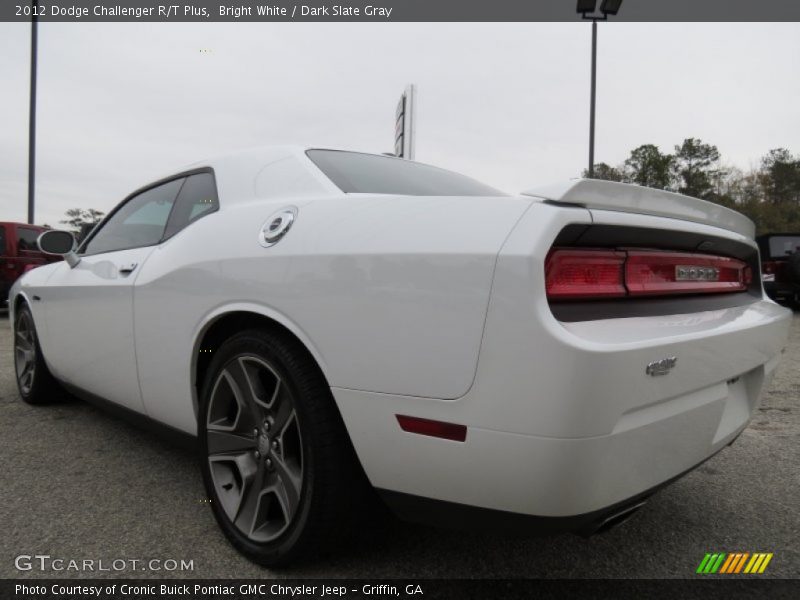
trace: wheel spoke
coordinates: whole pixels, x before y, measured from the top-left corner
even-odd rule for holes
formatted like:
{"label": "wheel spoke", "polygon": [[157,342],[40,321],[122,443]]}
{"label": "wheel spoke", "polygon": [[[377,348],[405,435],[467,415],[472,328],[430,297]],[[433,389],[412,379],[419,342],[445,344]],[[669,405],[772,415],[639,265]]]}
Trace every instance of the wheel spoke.
{"label": "wheel spoke", "polygon": [[265,474],[265,469],[263,463],[259,461],[254,464],[254,469],[245,484],[242,499],[232,520],[238,528],[250,535],[255,527],[255,521],[257,512]]}
{"label": "wheel spoke", "polygon": [[226,431],[252,432],[258,422],[254,417],[251,405],[247,400],[242,389],[242,381],[237,379],[234,372],[226,368],[221,373],[211,393],[210,404],[207,420],[207,430]]}
{"label": "wheel spoke", "polygon": [[261,411],[257,405],[253,400],[253,394],[252,387],[247,373],[241,359],[239,359],[228,364],[224,372],[233,380],[237,393],[237,400],[242,408],[241,417],[241,430],[248,430],[256,427],[262,422],[262,416]]}
{"label": "wheel spoke", "polygon": [[33,369],[33,362],[26,359],[23,363],[22,368],[20,375],[21,377],[25,377],[29,375]]}
{"label": "wheel spoke", "polygon": [[15,356],[17,368],[19,373],[20,366],[24,368],[30,361],[29,360],[27,351],[20,348],[15,348]]}
{"label": "wheel spoke", "polygon": [[27,351],[30,351],[32,348],[31,342],[25,332],[18,330],[15,335],[17,341],[16,346],[19,349]]}
{"label": "wheel spoke", "polygon": [[266,363],[262,361],[251,357],[238,359],[238,364],[244,378],[247,382],[247,387],[252,401],[263,410],[268,410],[272,409],[275,399],[283,386],[280,376]]}
{"label": "wheel spoke", "polygon": [[251,452],[247,452],[236,455],[218,455],[209,457],[209,466],[214,484],[217,491],[217,498],[230,519],[234,520],[240,512],[246,499],[246,494],[259,468],[259,464]]}
{"label": "wheel spoke", "polygon": [[299,505],[302,481],[302,472],[293,472],[283,460],[277,456],[273,456],[273,464],[275,471],[275,480],[271,487],[277,495],[282,505],[287,522],[291,521]]}
{"label": "wheel spoke", "polygon": [[291,399],[284,385],[282,391],[278,396],[274,404],[272,413],[273,417],[273,429],[281,434],[295,417],[295,410]]}
{"label": "wheel spoke", "polygon": [[32,385],[33,375],[33,371],[30,369],[26,369],[20,377],[20,381],[24,389],[29,389]]}
{"label": "wheel spoke", "polygon": [[208,450],[210,455],[233,453],[240,453],[254,450],[256,447],[255,435],[240,434],[233,432],[209,429],[207,438],[208,442]]}

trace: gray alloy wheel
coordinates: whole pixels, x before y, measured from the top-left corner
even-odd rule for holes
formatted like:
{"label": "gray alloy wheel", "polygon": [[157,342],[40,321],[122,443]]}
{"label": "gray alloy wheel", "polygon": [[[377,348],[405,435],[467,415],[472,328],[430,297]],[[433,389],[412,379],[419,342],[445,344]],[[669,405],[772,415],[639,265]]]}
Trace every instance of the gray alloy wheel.
{"label": "gray alloy wheel", "polygon": [[16,376],[20,391],[23,396],[29,395],[33,388],[36,372],[37,355],[36,342],[36,335],[30,311],[24,310],[19,313],[15,326],[14,345],[14,355]]}
{"label": "gray alloy wheel", "polygon": [[299,510],[303,481],[303,448],[295,400],[289,387],[281,378],[277,369],[260,357],[245,354],[237,356],[226,363],[213,384],[206,413],[206,438],[210,476],[218,499],[224,512],[237,529],[250,540],[259,543],[274,541],[288,528]]}
{"label": "gray alloy wheel", "polygon": [[45,362],[39,342],[33,315],[29,307],[23,301],[15,311],[13,332],[14,344],[14,364],[17,385],[21,399],[29,404],[36,405],[48,404],[66,398],[65,392],[51,374]]}

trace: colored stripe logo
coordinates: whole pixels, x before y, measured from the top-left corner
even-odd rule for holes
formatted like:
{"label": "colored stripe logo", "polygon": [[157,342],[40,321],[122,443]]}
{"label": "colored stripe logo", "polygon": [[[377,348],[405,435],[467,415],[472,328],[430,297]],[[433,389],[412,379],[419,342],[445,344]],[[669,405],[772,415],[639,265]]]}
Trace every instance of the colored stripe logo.
{"label": "colored stripe logo", "polygon": [[731,553],[706,553],[695,573],[702,574],[760,574],[765,572],[767,566],[773,557],[773,553],[758,553],[735,552]]}

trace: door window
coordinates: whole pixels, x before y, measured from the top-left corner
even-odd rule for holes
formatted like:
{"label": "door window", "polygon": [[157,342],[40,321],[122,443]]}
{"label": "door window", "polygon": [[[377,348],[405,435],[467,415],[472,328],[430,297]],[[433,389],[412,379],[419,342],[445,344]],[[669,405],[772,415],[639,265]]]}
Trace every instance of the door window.
{"label": "door window", "polygon": [[155,245],[162,240],[168,219],[177,195],[186,178],[179,178],[151,188],[125,201],[90,239],[83,249],[84,254],[94,254]]}
{"label": "door window", "polygon": [[168,222],[164,236],[167,239],[198,219],[218,209],[218,200],[213,173],[205,172],[189,176],[181,189]]}

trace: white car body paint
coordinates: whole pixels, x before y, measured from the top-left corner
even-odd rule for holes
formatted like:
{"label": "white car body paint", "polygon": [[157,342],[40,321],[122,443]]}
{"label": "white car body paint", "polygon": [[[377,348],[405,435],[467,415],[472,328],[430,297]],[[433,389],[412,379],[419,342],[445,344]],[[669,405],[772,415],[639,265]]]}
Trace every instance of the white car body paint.
{"label": "white car body paint", "polygon": [[[48,327],[42,343],[48,346],[47,355],[55,375],[66,382],[91,391],[96,395],[139,412],[144,412],[136,366],[133,305],[136,276],[154,250],[152,246],[84,257],[74,269],[65,262],[55,263],[47,283],[47,289],[40,291],[47,300],[42,303]],[[136,264],[133,272],[127,275],[119,273],[119,266]]]}
{"label": "white car body paint", "polygon": [[[544,290],[544,260],[559,232],[567,225],[607,224],[701,234],[755,246],[746,219],[683,196],[596,182],[577,182],[517,197],[433,197],[343,193],[306,157],[303,147],[254,150],[194,165],[214,168],[221,210],[202,218],[163,243],[122,256],[86,256],[76,270],[58,262],[29,272],[15,284],[10,297],[21,296],[32,307],[46,361],[57,377],[189,433],[196,433],[194,370],[201,334],[218,318],[236,310],[257,313],[283,324],[307,347],[325,374],[367,477],[377,488],[468,505],[540,516],[570,516],[594,511],[639,494],[690,469],[732,440],[744,428],[776,366],[787,337],[790,313],[762,295],[746,305],[687,313],[561,322],[551,312]],[[403,432],[395,417],[399,414],[465,424],[469,433],[463,443]],[[271,215],[290,206],[298,215],[286,238],[268,249],[258,244],[258,233]],[[117,266],[122,260],[140,263],[128,279],[103,278],[103,260]],[[665,377],[646,376],[645,365],[669,356],[679,357],[675,368]]]}

